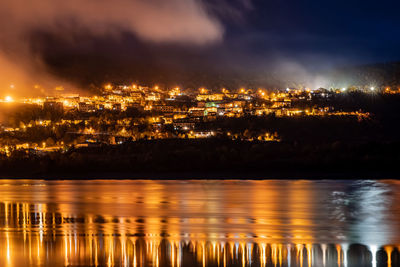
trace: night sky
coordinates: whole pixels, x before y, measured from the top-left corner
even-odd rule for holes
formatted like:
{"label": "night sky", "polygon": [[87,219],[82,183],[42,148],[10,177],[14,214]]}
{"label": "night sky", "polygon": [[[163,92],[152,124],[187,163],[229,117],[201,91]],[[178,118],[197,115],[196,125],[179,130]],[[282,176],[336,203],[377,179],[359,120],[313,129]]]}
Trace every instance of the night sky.
{"label": "night sky", "polygon": [[400,22],[397,11],[400,6],[396,1],[347,1],[343,0],[327,1],[305,0],[307,1],[284,0],[286,1],[260,1],[254,2],[254,9],[249,16],[249,23],[246,29],[245,39],[250,40],[252,45],[263,51],[271,52],[275,51],[290,58],[305,60],[316,57],[329,58],[334,61],[367,62],[394,60],[400,59],[398,50]]}
{"label": "night sky", "polygon": [[293,80],[313,79],[323,71],[333,68],[363,64],[398,61],[400,57],[400,19],[397,13],[400,6],[396,1],[325,1],[307,0],[303,1],[289,0],[151,0],[147,1],[131,0],[73,0],[69,1],[53,0],[30,1],[17,0],[0,2],[0,29],[3,34],[0,38],[0,66],[3,71],[0,82],[4,88],[11,83],[26,87],[38,83],[49,88],[55,84],[84,85],[112,80],[117,82],[132,81],[151,83],[180,84],[191,87],[205,85],[218,87],[225,84],[266,83],[289,78]]}

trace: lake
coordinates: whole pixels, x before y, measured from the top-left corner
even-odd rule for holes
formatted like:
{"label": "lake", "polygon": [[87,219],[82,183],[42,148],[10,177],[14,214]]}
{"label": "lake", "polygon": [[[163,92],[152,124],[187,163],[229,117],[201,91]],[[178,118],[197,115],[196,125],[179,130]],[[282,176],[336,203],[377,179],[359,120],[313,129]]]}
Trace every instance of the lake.
{"label": "lake", "polygon": [[0,180],[0,266],[155,266],[159,267],[212,266],[252,266],[325,267],[336,266],[400,266],[400,181],[391,180],[373,181],[319,181],[285,180],[249,181],[243,180],[206,181],[104,180],[64,181],[24,180]]}

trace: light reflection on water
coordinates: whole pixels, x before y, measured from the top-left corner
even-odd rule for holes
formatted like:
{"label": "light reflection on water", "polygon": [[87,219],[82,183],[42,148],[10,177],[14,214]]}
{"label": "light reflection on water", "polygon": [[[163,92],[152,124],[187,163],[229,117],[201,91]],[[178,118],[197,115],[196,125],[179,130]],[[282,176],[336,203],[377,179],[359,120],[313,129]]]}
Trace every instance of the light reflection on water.
{"label": "light reflection on water", "polygon": [[307,267],[338,266],[400,266],[400,208],[397,204],[400,199],[400,182],[395,181],[182,181],[77,181],[1,180],[0,185],[0,266],[169,266],[173,267],[196,266],[274,266]]}

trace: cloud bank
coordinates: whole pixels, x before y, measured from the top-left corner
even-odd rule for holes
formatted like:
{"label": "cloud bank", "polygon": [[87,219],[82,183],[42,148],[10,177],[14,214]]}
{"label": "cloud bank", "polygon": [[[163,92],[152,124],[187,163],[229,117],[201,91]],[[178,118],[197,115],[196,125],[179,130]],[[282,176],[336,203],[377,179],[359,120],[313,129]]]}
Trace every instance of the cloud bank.
{"label": "cloud bank", "polygon": [[113,38],[122,33],[130,33],[145,41],[160,43],[180,43],[199,46],[218,42],[223,39],[224,29],[221,23],[215,16],[211,15],[203,2],[199,0],[11,0],[0,0],[0,85],[3,92],[10,89],[10,84],[14,84],[16,89],[23,93],[30,92],[25,88],[33,88],[34,84],[40,83],[47,87],[51,87],[56,85],[60,82],[46,72],[40,56],[33,53],[30,46],[30,39],[32,32],[39,31],[52,32],[63,35],[68,39],[68,29],[75,31],[83,31],[95,36],[109,36]]}

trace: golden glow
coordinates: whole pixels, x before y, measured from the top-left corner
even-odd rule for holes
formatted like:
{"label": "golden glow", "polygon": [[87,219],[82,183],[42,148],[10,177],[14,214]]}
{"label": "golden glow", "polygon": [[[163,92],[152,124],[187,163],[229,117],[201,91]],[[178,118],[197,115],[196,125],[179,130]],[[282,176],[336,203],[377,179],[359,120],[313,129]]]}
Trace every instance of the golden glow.
{"label": "golden glow", "polygon": [[205,88],[200,88],[200,94],[207,94],[208,92],[209,91]]}
{"label": "golden glow", "polygon": [[[277,190],[277,183],[272,181],[255,181],[243,183],[239,191],[228,182],[221,184],[198,182],[183,184],[175,182],[137,181],[96,181],[96,185],[83,181],[76,182],[70,181],[48,183],[41,181],[23,181],[5,181],[6,185],[0,186],[0,216],[2,223],[0,234],[0,266],[103,266],[169,266],[173,267],[190,266],[184,259],[198,266],[272,266],[277,267],[346,266],[345,255],[348,249],[343,245],[319,245],[309,231],[317,222],[303,211],[318,212],[312,204],[317,197],[312,183],[301,181],[286,185],[284,193]],[[391,255],[397,248],[385,245],[380,251],[387,254],[387,266],[391,266],[397,259]],[[284,219],[279,216],[280,209],[288,209]],[[31,183],[35,185],[30,195],[27,184]],[[238,199],[245,201],[243,205],[233,204]],[[222,194],[227,202],[216,201]],[[368,258],[370,251],[358,256]],[[290,244],[285,243],[290,235]],[[284,232],[279,231],[283,226]]]}
{"label": "golden glow", "polygon": [[[77,229],[73,230],[67,219],[70,215],[63,213],[59,215],[62,220],[54,220],[55,213],[44,211],[39,211],[35,206],[18,203],[22,214],[20,227],[26,232],[27,238],[23,239],[21,235],[10,235],[6,227],[4,233],[0,234],[0,245],[6,248],[3,255],[0,249],[0,263],[4,261],[6,266],[12,267],[14,263],[39,265],[50,259],[53,266],[72,266],[79,265],[83,262],[91,266],[99,266],[99,263],[105,263],[105,266],[144,266],[144,262],[151,262],[156,266],[165,266],[178,267],[182,266],[182,254],[187,258],[192,257],[201,266],[229,266],[234,263],[238,266],[250,266],[257,257],[261,266],[272,266],[276,267],[287,266],[292,259],[291,266],[298,267],[302,266],[307,267],[315,266],[314,260],[325,263],[329,261],[330,266],[342,266],[342,247],[338,245],[328,248],[330,254],[335,253],[338,257],[326,259],[327,247],[321,247],[322,254],[313,252],[319,250],[319,245],[298,243],[294,247],[276,243],[270,244],[262,241],[232,240],[227,242],[217,241],[211,242],[196,238],[189,243],[184,240],[177,240],[173,238],[163,238],[158,235],[149,233],[142,237],[136,237],[126,229],[136,229],[124,220],[120,220],[116,226],[106,224],[100,232],[91,230],[87,235],[81,235]],[[42,236],[34,229],[38,226],[31,224],[36,221],[30,210],[36,210],[39,218],[47,218],[47,223],[44,219],[41,223],[47,234]],[[89,217],[86,221],[85,229],[94,229],[98,226],[93,217]],[[391,257],[392,247],[384,247],[388,258],[388,266],[391,266]],[[17,214],[8,212],[8,218],[12,221]],[[103,244],[101,253],[99,253],[99,243]],[[25,257],[21,255],[31,255],[31,257]],[[105,217],[106,221],[113,219]],[[268,265],[269,261],[273,265]]]}
{"label": "golden glow", "polygon": [[[237,118],[242,117],[248,112],[257,116],[262,116],[273,114],[278,117],[311,116],[342,116],[355,117],[360,121],[368,119],[371,115],[367,112],[357,111],[342,112],[334,110],[331,106],[306,108],[291,107],[293,97],[300,97],[305,94],[310,95],[310,89],[290,89],[290,93],[282,91],[271,91],[261,88],[253,92],[245,88],[240,88],[238,92],[230,93],[226,88],[222,88],[220,93],[210,91],[201,87],[198,96],[186,95],[197,102],[193,107],[181,107],[164,101],[169,96],[168,101],[176,100],[177,96],[184,95],[179,87],[164,91],[156,85],[152,88],[135,85],[121,85],[115,86],[108,82],[104,87],[103,95],[83,96],[76,94],[61,94],[59,90],[57,96],[38,97],[15,99],[11,96],[5,96],[0,102],[4,103],[19,103],[37,105],[44,108],[50,103],[56,103],[57,108],[66,111],[77,110],[88,113],[101,112],[105,110],[126,111],[131,105],[139,109],[157,112],[158,118],[141,117],[141,122],[133,122],[140,123],[146,121],[156,124],[174,124],[174,120],[186,118],[193,121],[191,117],[201,117],[212,120],[221,117]],[[90,120],[76,120],[63,118],[59,121],[43,120],[38,119],[34,121],[26,122],[13,125],[4,125],[3,132],[25,133],[37,126],[50,127],[55,131],[58,126],[76,126],[82,123],[93,125],[94,120],[90,116]],[[32,142],[28,144],[14,143],[0,148],[6,155],[10,155],[11,148],[15,147],[20,150],[33,149],[50,152],[50,148]],[[272,142],[280,142],[279,133],[272,132],[267,134],[261,133],[248,139],[250,141],[256,140]],[[128,127],[133,121],[124,122],[108,120],[107,125],[118,126],[118,130],[108,130],[110,135],[115,138],[122,127]],[[163,128],[159,130],[148,130],[152,138],[162,139],[171,138],[171,134]],[[133,141],[141,139],[144,135],[134,133],[134,131],[125,132],[125,137],[131,137]],[[73,145],[69,142],[64,146],[59,146],[60,140],[56,140],[56,145],[51,145],[51,149],[67,149]],[[250,102],[253,96],[269,101],[270,105],[265,103],[257,104]],[[97,126],[93,126],[97,130],[80,130],[79,133],[93,134],[100,133]],[[388,87],[382,91],[389,94],[400,93],[398,89]],[[200,137],[211,137],[215,134],[199,134]],[[179,135],[178,138],[186,138],[186,135]],[[41,87],[34,84],[35,89]],[[230,136],[237,138],[238,134]],[[132,90],[137,88],[140,90]],[[368,88],[368,92],[372,93]]]}
{"label": "golden glow", "polygon": [[386,253],[387,257],[387,267],[392,267],[392,253],[394,249],[392,246],[385,246],[384,249]]}

